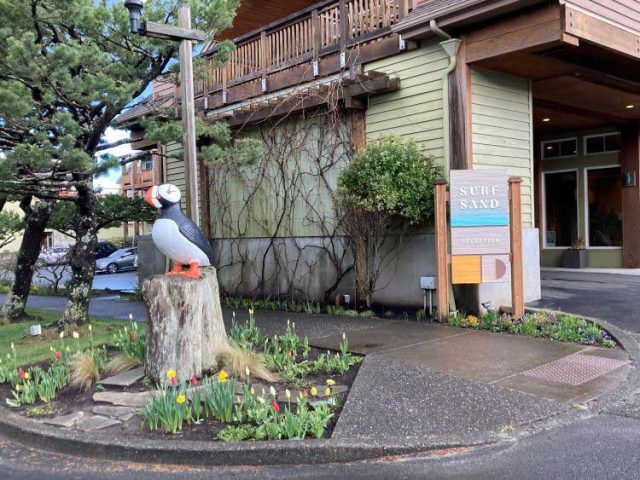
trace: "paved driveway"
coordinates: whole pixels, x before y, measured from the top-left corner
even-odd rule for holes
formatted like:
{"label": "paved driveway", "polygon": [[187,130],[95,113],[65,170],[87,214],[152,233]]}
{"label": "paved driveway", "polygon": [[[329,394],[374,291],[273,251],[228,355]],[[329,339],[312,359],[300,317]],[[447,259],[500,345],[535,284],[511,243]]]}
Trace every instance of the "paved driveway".
{"label": "paved driveway", "polygon": [[632,333],[640,333],[640,275],[629,275],[583,272],[578,271],[573,272],[545,270],[541,272],[542,284],[542,299],[538,301],[527,304],[527,306],[555,309],[604,319]]}

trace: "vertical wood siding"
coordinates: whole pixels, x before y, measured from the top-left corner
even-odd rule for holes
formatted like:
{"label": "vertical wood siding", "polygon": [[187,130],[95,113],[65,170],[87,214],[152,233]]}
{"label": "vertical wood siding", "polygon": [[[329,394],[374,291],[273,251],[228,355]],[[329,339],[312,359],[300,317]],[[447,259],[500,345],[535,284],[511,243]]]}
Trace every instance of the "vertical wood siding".
{"label": "vertical wood siding", "polygon": [[421,48],[366,65],[365,71],[375,70],[397,75],[400,79],[400,90],[387,94],[371,97],[369,107],[366,113],[366,130],[367,142],[388,134],[394,134],[415,140],[423,151],[432,155],[442,162],[443,156],[443,144],[442,75],[448,64],[448,56],[436,41],[428,41]]}
{"label": "vertical wood siding", "polygon": [[522,218],[524,227],[532,227],[534,223],[533,166],[533,148],[531,136],[532,128],[532,109],[529,84],[528,80],[486,70],[474,69],[472,73],[472,120],[473,168],[507,168],[510,175],[522,177]]}

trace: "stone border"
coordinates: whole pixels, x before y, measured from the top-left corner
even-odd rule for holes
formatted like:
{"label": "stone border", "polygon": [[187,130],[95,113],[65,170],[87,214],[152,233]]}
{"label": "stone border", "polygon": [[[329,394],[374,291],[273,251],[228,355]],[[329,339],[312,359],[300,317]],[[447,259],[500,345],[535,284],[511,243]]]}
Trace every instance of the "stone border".
{"label": "stone border", "polygon": [[[106,441],[100,434],[84,433],[52,427],[22,416],[4,407],[0,407],[0,432],[23,443],[45,450],[122,461],[208,466],[302,465],[307,464],[341,463],[374,459],[389,456],[424,453],[435,450],[485,446],[514,440],[592,416],[593,412],[581,412],[577,411],[554,415],[523,425],[514,434],[501,434],[490,432],[462,435],[433,435],[417,438],[387,438],[376,440],[355,437],[349,438],[293,441],[289,440],[271,441],[216,442],[212,441],[167,441],[137,437],[133,439],[116,438]],[[597,398],[598,411],[602,412],[621,402],[640,387],[640,374],[637,367],[640,361],[640,347],[631,336],[621,329],[603,320],[579,315],[601,326],[611,334],[628,354],[631,362],[631,368],[626,380],[618,384],[618,388]],[[548,309],[526,308],[530,311],[558,311]]]}
{"label": "stone border", "polygon": [[414,454],[437,450],[488,445],[507,440],[508,436],[492,433],[483,433],[475,435],[426,436],[421,438],[388,438],[375,441],[362,438],[350,438],[294,441],[290,440],[270,441],[217,442],[211,441],[167,441],[152,439],[135,438],[130,440],[125,438],[114,438],[108,441],[99,435],[52,427],[22,416],[4,407],[0,407],[0,432],[30,446],[45,450],[85,456],[92,456],[110,460],[206,466],[236,466],[291,465],[339,463],[372,459],[388,456]]}

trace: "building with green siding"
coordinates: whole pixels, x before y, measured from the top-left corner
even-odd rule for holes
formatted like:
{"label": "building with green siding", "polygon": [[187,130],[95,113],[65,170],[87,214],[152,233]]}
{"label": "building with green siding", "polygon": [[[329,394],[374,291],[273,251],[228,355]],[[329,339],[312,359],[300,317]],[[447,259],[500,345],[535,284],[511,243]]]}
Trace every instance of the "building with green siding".
{"label": "building with green siding", "polygon": [[[509,175],[521,178],[525,301],[540,298],[540,268],[565,266],[571,249],[584,250],[585,266],[599,268],[640,267],[640,196],[637,177],[640,164],[640,86],[636,42],[640,42],[640,12],[617,1],[596,8],[591,0],[556,1],[440,0],[326,0],[292,12],[286,2],[270,2],[282,10],[281,18],[266,18],[264,26],[252,31],[245,15],[257,14],[240,9],[232,34],[238,47],[224,67],[217,68],[210,62],[216,45],[210,43],[202,53],[208,76],[197,88],[196,103],[203,120],[229,122],[237,138],[257,138],[264,144],[265,156],[256,164],[203,164],[198,172],[203,228],[215,246],[221,287],[230,294],[332,302],[354,295],[353,257],[332,198],[340,168],[371,140],[391,134],[415,141],[423,152],[434,157],[446,170],[507,168]],[[385,267],[373,300],[380,305],[419,309],[424,299],[419,277],[436,275],[432,224],[413,229]],[[499,306],[511,304],[509,284],[482,284],[456,290],[459,306],[473,310],[486,301]],[[179,144],[162,146],[164,180],[185,189],[185,177]],[[153,108],[127,115],[129,125]],[[167,90],[161,87],[156,95],[166,104]]]}

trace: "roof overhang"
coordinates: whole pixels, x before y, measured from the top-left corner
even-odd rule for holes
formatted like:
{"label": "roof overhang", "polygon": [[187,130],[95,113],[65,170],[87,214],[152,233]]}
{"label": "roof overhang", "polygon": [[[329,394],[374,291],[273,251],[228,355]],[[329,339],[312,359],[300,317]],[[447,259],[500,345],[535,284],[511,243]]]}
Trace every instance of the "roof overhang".
{"label": "roof overhang", "polygon": [[393,27],[393,31],[400,34],[407,40],[414,40],[426,38],[434,34],[430,26],[431,20],[436,20],[438,27],[444,29],[448,28],[453,29],[473,25],[501,15],[506,14],[534,5],[546,2],[548,0],[433,0],[418,7],[408,16]]}

